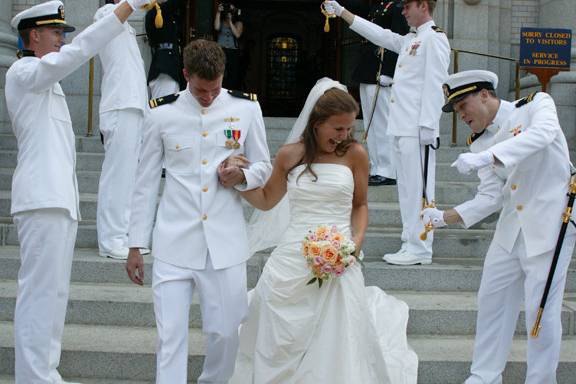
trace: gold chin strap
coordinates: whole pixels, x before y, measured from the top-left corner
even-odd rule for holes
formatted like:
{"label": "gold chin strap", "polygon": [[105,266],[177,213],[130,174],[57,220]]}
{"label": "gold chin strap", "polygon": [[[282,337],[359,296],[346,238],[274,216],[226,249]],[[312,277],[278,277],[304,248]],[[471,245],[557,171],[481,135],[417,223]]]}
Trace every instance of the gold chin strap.
{"label": "gold chin strap", "polygon": [[160,6],[156,1],[155,5],[156,11],[155,22],[155,26],[157,29],[161,29],[163,26],[163,18],[161,8]]}
{"label": "gold chin strap", "polygon": [[321,12],[325,17],[324,32],[328,33],[329,31],[330,33],[330,28],[329,19],[331,18],[335,18],[336,16],[335,14],[327,12],[324,7],[324,3],[321,3],[320,6]]}

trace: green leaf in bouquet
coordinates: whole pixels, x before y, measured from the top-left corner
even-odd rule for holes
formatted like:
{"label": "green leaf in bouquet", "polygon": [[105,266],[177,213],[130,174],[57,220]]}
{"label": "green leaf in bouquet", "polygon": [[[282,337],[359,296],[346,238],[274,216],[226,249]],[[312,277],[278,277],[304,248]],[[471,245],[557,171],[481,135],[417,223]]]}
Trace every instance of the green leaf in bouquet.
{"label": "green leaf in bouquet", "polygon": [[318,279],[318,284],[320,289],[321,288],[323,283],[323,279]]}
{"label": "green leaf in bouquet", "polygon": [[308,285],[313,284],[316,280],[320,280],[315,277],[313,278],[309,281],[308,281],[306,285]]}

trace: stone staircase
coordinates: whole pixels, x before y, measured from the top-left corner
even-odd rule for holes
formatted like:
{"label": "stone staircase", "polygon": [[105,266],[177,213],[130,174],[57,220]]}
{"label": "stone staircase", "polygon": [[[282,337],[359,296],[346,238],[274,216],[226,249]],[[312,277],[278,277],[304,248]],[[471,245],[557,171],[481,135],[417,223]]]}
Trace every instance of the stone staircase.
{"label": "stone staircase", "polygon": [[[370,225],[363,248],[366,254],[364,271],[367,285],[376,285],[407,302],[410,307],[409,335],[410,343],[420,357],[419,384],[461,384],[467,375],[471,359],[476,315],[476,292],[480,281],[483,258],[492,236],[497,216],[491,217],[471,230],[454,228],[438,230],[435,234],[433,265],[401,267],[388,265],[379,260],[382,254],[396,251],[400,244],[400,218],[396,186],[369,187]],[[81,196],[81,211],[84,219],[79,227],[72,273],[72,281],[60,370],[63,375],[85,383],[128,384],[152,383],[154,379],[156,335],[150,284],[152,258],[146,258],[145,287],[138,287],[130,283],[124,269],[124,263],[98,257],[95,222],[96,212],[96,194],[103,150],[98,137],[83,137],[77,136],[78,161],[77,172]],[[11,178],[16,161],[16,145],[14,137],[6,126],[0,133],[0,384],[13,384],[13,316],[16,292],[16,278],[19,264],[17,235],[9,214]],[[476,176],[461,176],[449,165],[465,147],[443,147],[438,152],[436,201],[452,206],[473,196],[477,182]],[[563,348],[558,373],[558,384],[576,384],[573,373],[576,369],[576,263],[573,263],[569,272],[562,318],[564,334]],[[504,384],[524,383],[526,335],[522,313],[505,375]],[[200,330],[201,318],[197,298],[191,307],[189,376],[192,381],[200,374],[203,358],[204,341]],[[271,154],[275,153],[295,120],[286,118],[265,118]],[[254,287],[269,253],[263,251],[250,259],[248,270],[250,287]],[[246,205],[246,215],[252,210]]]}

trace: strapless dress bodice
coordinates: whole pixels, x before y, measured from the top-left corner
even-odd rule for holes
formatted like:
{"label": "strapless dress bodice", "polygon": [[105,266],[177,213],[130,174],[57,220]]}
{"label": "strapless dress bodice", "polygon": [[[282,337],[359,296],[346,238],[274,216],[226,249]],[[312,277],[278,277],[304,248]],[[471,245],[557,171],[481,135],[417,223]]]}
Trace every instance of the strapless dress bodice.
{"label": "strapless dress bodice", "polygon": [[305,165],[299,165],[289,173],[287,191],[290,208],[290,229],[306,227],[311,228],[321,224],[336,225],[342,230],[348,231],[350,223],[354,185],[353,173],[349,167],[341,164],[327,163],[313,163],[312,168],[317,177],[305,170]]}

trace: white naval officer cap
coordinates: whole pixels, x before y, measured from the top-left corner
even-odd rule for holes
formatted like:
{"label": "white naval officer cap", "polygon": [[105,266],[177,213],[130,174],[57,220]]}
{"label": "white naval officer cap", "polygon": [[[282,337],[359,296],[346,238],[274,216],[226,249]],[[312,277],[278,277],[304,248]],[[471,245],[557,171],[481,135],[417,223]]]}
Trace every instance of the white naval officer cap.
{"label": "white naval officer cap", "polygon": [[65,32],[72,32],[76,28],[65,23],[64,6],[62,2],[58,0],[54,0],[39,4],[18,13],[11,21],[11,26],[19,31],[31,28],[37,28],[47,26],[56,26],[63,27]]}
{"label": "white naval officer cap", "polygon": [[445,112],[453,112],[453,105],[471,93],[477,92],[483,89],[491,90],[495,90],[498,84],[498,78],[496,74],[492,72],[484,70],[470,70],[460,72],[450,75],[443,86],[444,93],[446,98],[446,104],[441,108]]}

